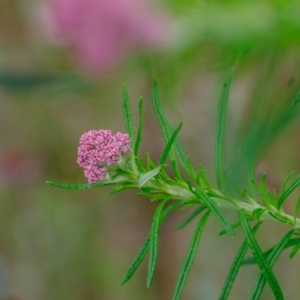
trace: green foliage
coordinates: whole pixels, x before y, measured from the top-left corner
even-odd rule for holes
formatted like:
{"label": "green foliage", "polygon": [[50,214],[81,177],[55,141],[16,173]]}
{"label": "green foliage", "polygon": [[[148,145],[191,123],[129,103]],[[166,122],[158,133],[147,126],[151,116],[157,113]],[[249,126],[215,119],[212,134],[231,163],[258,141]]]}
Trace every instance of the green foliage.
{"label": "green foliage", "polygon": [[252,197],[255,195],[253,181],[254,183],[254,171],[256,155],[255,148],[255,142],[256,130],[254,124],[252,124],[248,133],[244,147],[245,155],[247,158],[247,175],[249,192]]}
{"label": "green foliage", "polygon": [[[287,243],[290,239],[292,236],[295,230],[291,230],[284,236],[280,242],[276,245],[268,256],[267,261],[271,268],[272,268],[282,252],[284,250]],[[251,295],[251,299],[256,300],[260,299],[261,294],[263,290],[265,283],[267,279],[263,272],[259,275],[259,276],[256,282],[253,290]]]}
{"label": "green foliage", "polygon": [[296,96],[292,103],[292,107],[295,107],[300,101],[300,91]]}
{"label": "green foliage", "polygon": [[[253,289],[250,299],[259,299],[267,281],[276,300],[284,299],[283,294],[272,268],[282,253],[284,249],[294,246],[290,254],[290,258],[294,258],[300,247],[300,238],[291,238],[300,234],[300,220],[297,216],[300,208],[300,196],[295,205],[294,214],[290,215],[284,212],[282,205],[296,189],[300,183],[300,176],[296,177],[289,185],[293,172],[288,175],[278,196],[276,191],[269,191],[267,181],[267,174],[263,174],[258,182],[253,178],[258,151],[263,146],[263,137],[278,131],[281,126],[285,126],[293,118],[294,114],[290,108],[282,113],[279,121],[264,128],[257,120],[253,123],[243,146],[243,150],[247,161],[248,186],[242,188],[231,185],[231,178],[227,173],[223,163],[225,139],[225,128],[226,114],[231,81],[230,75],[223,87],[219,102],[215,146],[215,167],[218,188],[207,178],[206,171],[202,165],[195,169],[177,137],[182,127],[182,122],[175,128],[169,124],[163,112],[159,97],[157,82],[153,80],[152,99],[153,107],[165,141],[165,146],[157,163],[153,162],[148,152],[145,160],[138,156],[141,142],[144,123],[144,112],[142,98],[139,102],[139,121],[136,139],[134,141],[134,132],[127,88],[123,85],[123,106],[126,129],[132,141],[132,150],[129,158],[120,160],[116,166],[107,166],[110,178],[96,184],[64,184],[48,181],[49,185],[69,189],[85,189],[100,188],[113,185],[111,193],[116,193],[129,188],[138,189],[140,195],[146,197],[152,201],[158,201],[153,218],[150,232],[144,244],[130,266],[121,283],[122,285],[131,278],[149,252],[147,287],[151,285],[157,267],[159,236],[159,230],[162,224],[171,213],[180,209],[193,208],[192,213],[175,227],[179,229],[186,227],[204,211],[204,215],[200,219],[192,237],[175,289],[173,300],[179,300],[181,296],[192,266],[195,259],[201,236],[210,215],[214,216],[222,227],[220,235],[227,234],[231,237],[235,236],[234,228],[242,228],[245,238],[233,261],[219,298],[221,300],[229,299],[231,290],[242,265],[255,264],[259,267],[260,273]],[[267,220],[278,222],[292,228],[276,245],[263,252],[255,235],[260,225]],[[240,218],[231,224],[223,212],[224,208],[232,210],[238,214]],[[180,173],[177,158],[189,178],[184,180]],[[174,176],[170,175],[166,168],[169,162],[173,170]],[[244,258],[248,249],[252,252],[253,257]],[[293,101],[293,110],[299,101],[297,97]],[[249,222],[258,222],[250,228]]]}
{"label": "green foliage", "polygon": [[[288,240],[286,244],[285,245],[285,249],[286,249],[293,246],[298,245],[296,244],[300,243],[300,239],[299,238],[296,238]],[[244,258],[243,265],[246,265],[255,264],[256,262],[254,257],[250,257],[245,259]],[[268,257],[273,250],[275,248],[273,247],[263,253],[266,258]]]}
{"label": "green foliage", "polygon": [[[158,165],[163,165],[165,162],[170,152],[174,142],[182,126],[182,121],[177,128],[174,131],[167,142],[165,148],[162,153],[161,158],[160,157]],[[173,161],[175,161],[174,159]]]}
{"label": "green foliage", "polygon": [[175,289],[173,300],[179,300],[185,285],[192,266],[197,252],[202,232],[210,214],[210,211],[207,211],[204,215],[199,222],[193,235],[192,240],[187,253],[183,266],[180,272],[179,276]]}
{"label": "green foliage", "polygon": [[200,189],[195,189],[197,190],[193,190],[193,192],[197,197],[203,201],[205,206],[207,206],[210,210],[215,216],[218,220],[222,226],[227,232],[231,237],[234,237],[234,232],[231,226],[224,215],[219,208],[215,203],[207,194],[202,192]]}
{"label": "green foliage", "polygon": [[130,137],[133,149],[135,148],[134,138],[134,134],[133,125],[132,116],[129,103],[129,99],[127,87],[124,83],[123,88],[123,108],[125,124],[125,128]]}
{"label": "green foliage", "polygon": [[292,183],[290,184],[288,188],[284,190],[279,198],[277,206],[278,209],[280,209],[282,205],[287,198],[300,184],[300,174],[298,177],[294,179]]}
{"label": "green foliage", "polygon": [[[240,269],[241,265],[242,267],[243,260],[247,250],[248,250],[248,243],[247,238],[242,244],[242,245],[238,251],[236,256],[232,264],[229,272],[223,287],[219,300],[223,300],[228,299],[231,289]],[[255,234],[261,224],[262,223],[258,223],[251,229],[253,234]]]}
{"label": "green foliage", "polygon": [[229,93],[231,82],[231,77],[230,75],[224,84],[222,92],[220,97],[218,109],[217,123],[217,127],[215,149],[215,163],[217,183],[219,188],[223,187],[222,186],[223,178],[224,174],[222,162],[223,162],[224,142],[226,115],[228,100]]}
{"label": "green foliage", "polygon": [[174,227],[178,228],[176,229],[181,229],[188,225],[190,222],[194,220],[194,218],[198,216],[202,211],[206,209],[206,207],[204,206],[200,206],[192,212],[188,217]]}
{"label": "green foliage", "polygon": [[140,98],[139,103],[139,123],[137,135],[136,141],[134,149],[134,152],[135,156],[138,156],[138,154],[142,137],[142,133],[144,124],[144,115],[143,100],[144,99]]}
{"label": "green foliage", "polygon": [[294,257],[300,248],[300,242],[298,242],[293,248],[289,256],[291,259]]}
{"label": "green foliage", "polygon": [[159,94],[158,89],[157,81],[153,79],[152,95],[153,107],[160,126],[165,141],[166,143],[169,139],[169,129],[167,121],[165,117],[161,106]]}
{"label": "green foliage", "polygon": [[94,184],[67,184],[59,183],[51,181],[46,181],[47,184],[57,187],[66,189],[70,189],[81,190],[97,188],[112,185],[116,184],[115,183],[111,182],[101,182]]}
{"label": "green foliage", "polygon": [[[123,284],[127,282],[133,275],[144,259],[149,250],[150,242],[152,237],[151,232],[150,232],[144,244],[140,250],[138,254],[133,261],[127,272],[123,278],[121,282],[121,284]],[[159,224],[160,225],[164,222],[168,215],[173,211],[177,209],[180,204],[180,202],[175,202],[166,208],[165,208],[160,215],[160,219]]]}
{"label": "green foliage", "polygon": [[145,173],[142,173],[139,175],[138,182],[139,187],[141,188],[150,180],[160,172],[161,168],[161,166],[159,166]]}
{"label": "green foliage", "polygon": [[156,265],[158,253],[158,232],[160,225],[161,214],[164,207],[166,203],[169,199],[166,199],[160,203],[156,209],[153,219],[150,235],[150,254],[148,271],[147,286],[149,288],[152,282]]}
{"label": "green foliage", "polygon": [[282,292],[276,277],[273,272],[270,263],[265,257],[262,252],[257,241],[254,236],[248,223],[244,212],[243,210],[240,210],[240,219],[243,230],[245,234],[248,245],[252,252],[257,264],[259,267],[265,279],[269,284],[271,288],[276,299],[281,300],[279,299],[284,299]]}
{"label": "green foliage", "polygon": [[[170,138],[169,127],[167,120],[164,115],[161,105],[160,100],[157,83],[156,80],[153,80],[152,98],[153,102],[153,107],[160,126],[165,141],[167,144]],[[180,175],[173,147],[169,147],[171,148],[168,150],[170,157],[171,161],[174,162],[173,169],[176,176],[180,177]],[[178,130],[179,131],[181,127],[181,125]],[[174,139],[177,136],[175,135]]]}

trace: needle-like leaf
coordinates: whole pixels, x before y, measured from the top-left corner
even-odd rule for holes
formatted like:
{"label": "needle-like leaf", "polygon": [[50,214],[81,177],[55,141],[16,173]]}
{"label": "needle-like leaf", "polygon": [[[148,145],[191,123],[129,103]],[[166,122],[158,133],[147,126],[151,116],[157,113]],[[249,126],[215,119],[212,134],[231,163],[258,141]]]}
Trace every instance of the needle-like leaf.
{"label": "needle-like leaf", "polygon": [[[165,143],[169,143],[168,142],[170,138],[170,135],[168,122],[163,112],[161,105],[158,89],[157,83],[155,79],[154,78],[153,83],[152,96],[154,112],[155,112],[157,119],[163,135]],[[178,178],[180,178],[180,174],[179,169],[175,155],[173,147],[171,147],[169,151],[169,153],[171,161],[175,161],[174,162],[172,166],[175,174]]]}
{"label": "needle-like leaf", "polygon": [[195,189],[197,190],[194,190],[195,195],[200,198],[209,209],[215,216],[218,220],[222,226],[227,232],[231,237],[234,237],[235,235],[233,230],[230,224],[220,209],[210,197],[199,189]]}
{"label": "needle-like leaf", "polygon": [[[285,235],[277,245],[273,248],[272,252],[268,255],[267,260],[268,264],[269,262],[270,267],[273,267],[275,263],[284,249],[287,243],[290,239],[292,236],[295,230],[291,230]],[[261,273],[258,278],[256,282],[250,298],[252,300],[259,300],[266,282],[266,278],[264,274],[262,273]]]}
{"label": "needle-like leaf", "polygon": [[111,185],[112,185],[116,184],[112,182],[101,182],[94,184],[66,184],[50,181],[46,181],[47,184],[57,187],[67,189],[83,190],[88,189],[98,188]]}
{"label": "needle-like leaf", "polygon": [[258,243],[255,238],[248,223],[246,216],[243,210],[240,210],[240,214],[239,212],[242,227],[249,246],[258,265],[263,275],[269,284],[271,288],[276,300],[283,300],[284,298],[280,287],[276,277],[275,276],[269,263],[265,257],[258,244]]}
{"label": "needle-like leaf", "polygon": [[[232,264],[229,272],[223,287],[219,300],[227,300],[233,285],[243,261],[243,260],[248,248],[248,244],[247,240],[245,240],[239,250]],[[261,223],[259,223],[254,226],[252,230],[253,234],[257,231]]]}
{"label": "needle-like leaf", "polygon": [[[150,243],[151,237],[151,232],[150,232],[147,237],[144,243],[137,256],[135,257],[127,271],[121,282],[121,285],[127,282],[133,275],[144,259],[149,250]],[[174,202],[166,208],[165,208],[161,214],[160,219],[160,226],[163,222],[171,212],[175,210],[180,204],[180,202]]]}
{"label": "needle-like leaf", "polygon": [[231,76],[229,76],[223,86],[223,89],[219,100],[217,120],[217,126],[215,148],[215,164],[217,183],[220,189],[222,187],[223,175],[223,157],[225,130],[226,116],[228,99],[231,81]]}
{"label": "needle-like leaf", "polygon": [[139,124],[138,129],[137,136],[135,144],[134,152],[135,156],[137,156],[139,151],[141,141],[142,137],[142,133],[144,124],[144,119],[143,104],[143,100],[144,99],[140,98],[139,103]]}
{"label": "needle-like leaf", "polygon": [[186,226],[197,216],[204,210],[207,208],[205,206],[201,206],[199,207],[192,212],[188,217],[181,222],[176,225],[175,228],[180,229],[184,228]]}
{"label": "needle-like leaf", "polygon": [[280,209],[282,205],[287,198],[300,184],[300,174],[299,177],[298,175],[284,192],[283,190],[283,192],[279,199],[277,204],[277,208]]}
{"label": "needle-like leaf", "polygon": [[181,270],[179,276],[175,289],[173,300],[179,300],[186,282],[192,266],[197,253],[202,232],[210,214],[210,211],[207,211],[201,219],[198,224],[192,238],[191,243],[190,245]]}
{"label": "needle-like leaf", "polygon": [[158,164],[161,165],[163,165],[165,162],[169,153],[170,152],[174,142],[182,126],[182,121],[176,129],[175,129],[167,142],[160,159]]}
{"label": "needle-like leaf", "polygon": [[169,199],[165,199],[159,204],[154,213],[151,230],[150,249],[149,265],[148,269],[147,286],[148,288],[151,285],[155,271],[158,254],[158,232],[160,225],[161,214],[163,209],[165,205]]}
{"label": "needle-like leaf", "polygon": [[130,108],[128,93],[127,87],[124,83],[123,88],[123,110],[125,122],[125,128],[131,140],[132,147],[134,150],[135,145],[134,140],[134,132],[133,127],[132,116]]}

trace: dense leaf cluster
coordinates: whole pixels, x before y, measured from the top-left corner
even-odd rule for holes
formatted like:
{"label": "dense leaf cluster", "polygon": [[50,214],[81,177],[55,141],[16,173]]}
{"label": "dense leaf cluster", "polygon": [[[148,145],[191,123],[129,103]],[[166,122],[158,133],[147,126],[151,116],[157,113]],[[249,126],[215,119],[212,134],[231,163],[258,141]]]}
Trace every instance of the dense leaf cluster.
{"label": "dense leaf cluster", "polygon": [[[244,191],[236,191],[237,197],[228,191],[229,180],[222,163],[226,122],[226,113],[231,81],[230,75],[224,85],[219,102],[215,149],[215,158],[217,189],[212,185],[206,176],[204,168],[200,165],[197,170],[191,165],[189,157],[184,151],[177,136],[183,124],[181,123],[173,130],[164,115],[159,98],[157,83],[153,80],[153,89],[152,96],[154,109],[165,141],[165,147],[157,163],[152,162],[149,154],[144,162],[139,156],[139,149],[141,142],[144,121],[143,116],[143,99],[139,100],[139,123],[137,133],[135,137],[127,88],[123,86],[123,106],[126,130],[130,137],[132,144],[131,156],[122,165],[118,167],[110,181],[104,181],[93,185],[83,184],[63,184],[52,182],[47,183],[58,187],[72,189],[85,189],[96,188],[113,185],[112,194],[130,188],[139,189],[139,194],[159,203],[154,213],[153,220],[149,234],[143,246],[129,268],[123,279],[122,284],[130,279],[149,251],[149,260],[147,286],[151,285],[157,264],[159,235],[159,231],[162,224],[171,213],[180,209],[194,207],[193,213],[175,227],[183,228],[195,219],[199,219],[190,243],[174,292],[173,300],[180,299],[181,295],[197,253],[202,233],[210,216],[214,216],[223,228],[220,234],[227,234],[234,238],[234,228],[241,227],[245,235],[245,239],[237,253],[230,269],[219,299],[228,299],[232,287],[240,269],[243,264],[255,263],[259,267],[260,272],[251,295],[251,299],[259,299],[266,283],[268,283],[276,299],[284,299],[283,293],[272,268],[284,249],[294,246],[289,257],[294,257],[300,247],[299,231],[300,227],[300,221],[297,217],[300,205],[300,199],[296,204],[293,216],[285,213],[282,206],[289,196],[300,184],[300,175],[290,183],[292,173],[286,178],[279,196],[274,192],[270,192],[267,187],[265,174],[261,177],[261,182],[256,182],[253,178],[254,161],[250,161],[248,168],[248,180],[249,186]],[[263,253],[255,236],[261,225],[266,220],[278,221],[292,227],[273,248]],[[231,209],[237,213],[238,221],[231,225],[225,215],[222,208]],[[169,159],[174,174],[173,179],[165,170],[167,159]],[[244,259],[248,249],[252,251],[253,257]],[[292,103],[292,107],[297,104],[297,98]],[[249,131],[250,140],[253,132]],[[188,179],[183,178],[188,174]]]}

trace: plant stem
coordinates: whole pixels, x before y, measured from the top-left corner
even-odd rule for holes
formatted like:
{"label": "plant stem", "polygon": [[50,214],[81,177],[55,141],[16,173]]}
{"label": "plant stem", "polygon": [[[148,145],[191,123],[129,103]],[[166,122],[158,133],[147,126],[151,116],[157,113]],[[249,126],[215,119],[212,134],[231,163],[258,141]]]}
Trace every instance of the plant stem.
{"label": "plant stem", "polygon": [[[254,219],[261,221],[266,220],[273,220],[281,222],[291,226],[295,229],[300,230],[300,219],[285,213],[282,209],[279,210],[275,207],[265,207],[257,203],[254,199],[250,199],[251,203],[239,200],[235,198],[229,197],[214,189],[213,194],[218,196],[210,198],[221,208],[225,208],[233,210],[237,212],[243,209],[246,214]],[[162,189],[162,185],[158,184],[155,180],[151,179],[148,186],[154,187],[154,186],[158,189],[157,192],[162,192],[167,195],[171,198],[175,200],[197,200],[202,204],[202,200],[196,197],[187,187],[185,189],[182,185],[168,184],[164,184]],[[265,210],[260,215],[258,220],[255,215],[254,211],[258,209]]]}

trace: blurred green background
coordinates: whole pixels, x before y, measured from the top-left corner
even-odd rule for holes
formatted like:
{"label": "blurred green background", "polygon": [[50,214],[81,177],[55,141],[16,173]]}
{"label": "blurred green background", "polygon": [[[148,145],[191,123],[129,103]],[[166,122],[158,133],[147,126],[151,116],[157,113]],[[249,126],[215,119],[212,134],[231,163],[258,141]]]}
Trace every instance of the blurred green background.
{"label": "blurred green background", "polygon": [[[226,167],[234,185],[246,187],[246,157],[252,157],[257,161],[256,178],[267,172],[269,188],[280,190],[284,178],[291,170],[300,171],[299,146],[299,107],[289,108],[300,89],[300,6],[298,1],[222,1],[164,0],[149,11],[149,20],[161,26],[157,33],[163,33],[153,45],[143,45],[138,33],[132,30],[121,32],[130,43],[122,51],[117,37],[114,46],[120,50],[119,57],[109,65],[91,67],[84,64],[76,52],[88,39],[73,41],[65,30],[57,40],[49,32],[49,8],[55,1],[1,0],[0,5],[0,270],[0,299],[19,300],[86,300],[171,299],[179,271],[193,231],[193,224],[181,231],[176,231],[173,226],[189,213],[179,212],[169,218],[161,230],[158,268],[152,288],[146,289],[147,266],[145,262],[128,284],[122,286],[118,284],[148,233],[156,204],[135,195],[136,191],[128,191],[109,196],[109,188],[87,191],[62,190],[46,185],[46,180],[81,184],[86,180],[76,162],[78,139],[82,133],[91,129],[110,129],[115,132],[124,130],[121,100],[122,83],[128,85],[135,121],[139,96],[144,96],[146,106],[145,129],[141,156],[149,151],[155,161],[163,149],[163,141],[151,107],[151,79],[157,77],[164,109],[169,120],[175,125],[183,119],[184,125],[180,138],[194,165],[202,164],[207,170],[209,177],[214,180],[214,139],[217,102],[226,77],[230,71],[233,75],[226,130]],[[211,219],[203,237],[197,259],[183,295],[183,300],[202,299],[206,300],[217,299],[232,261],[243,237],[238,229],[235,241],[226,236],[218,237],[220,226]],[[287,299],[297,299],[299,295],[299,257],[289,262],[288,255],[283,255],[274,269]],[[237,300],[248,297],[259,270],[254,265],[242,269],[230,299]],[[269,222],[258,235],[264,250],[279,240],[288,228]],[[251,152],[245,156],[243,149],[249,130],[254,123],[256,129]],[[137,18],[134,14],[136,2],[127,0],[127,9],[124,18]],[[107,17],[100,25],[112,29],[121,18]],[[261,299],[273,299],[267,286]],[[94,26],[90,39],[96,39],[99,27]],[[228,219],[235,222],[235,215],[228,211]],[[285,210],[292,211],[293,198]],[[107,44],[105,40],[98,44],[99,50]],[[59,0],[72,8],[71,1]],[[106,6],[105,2],[99,0],[97,5]],[[92,0],[85,5],[96,5]],[[152,17],[160,15],[159,21]]]}

